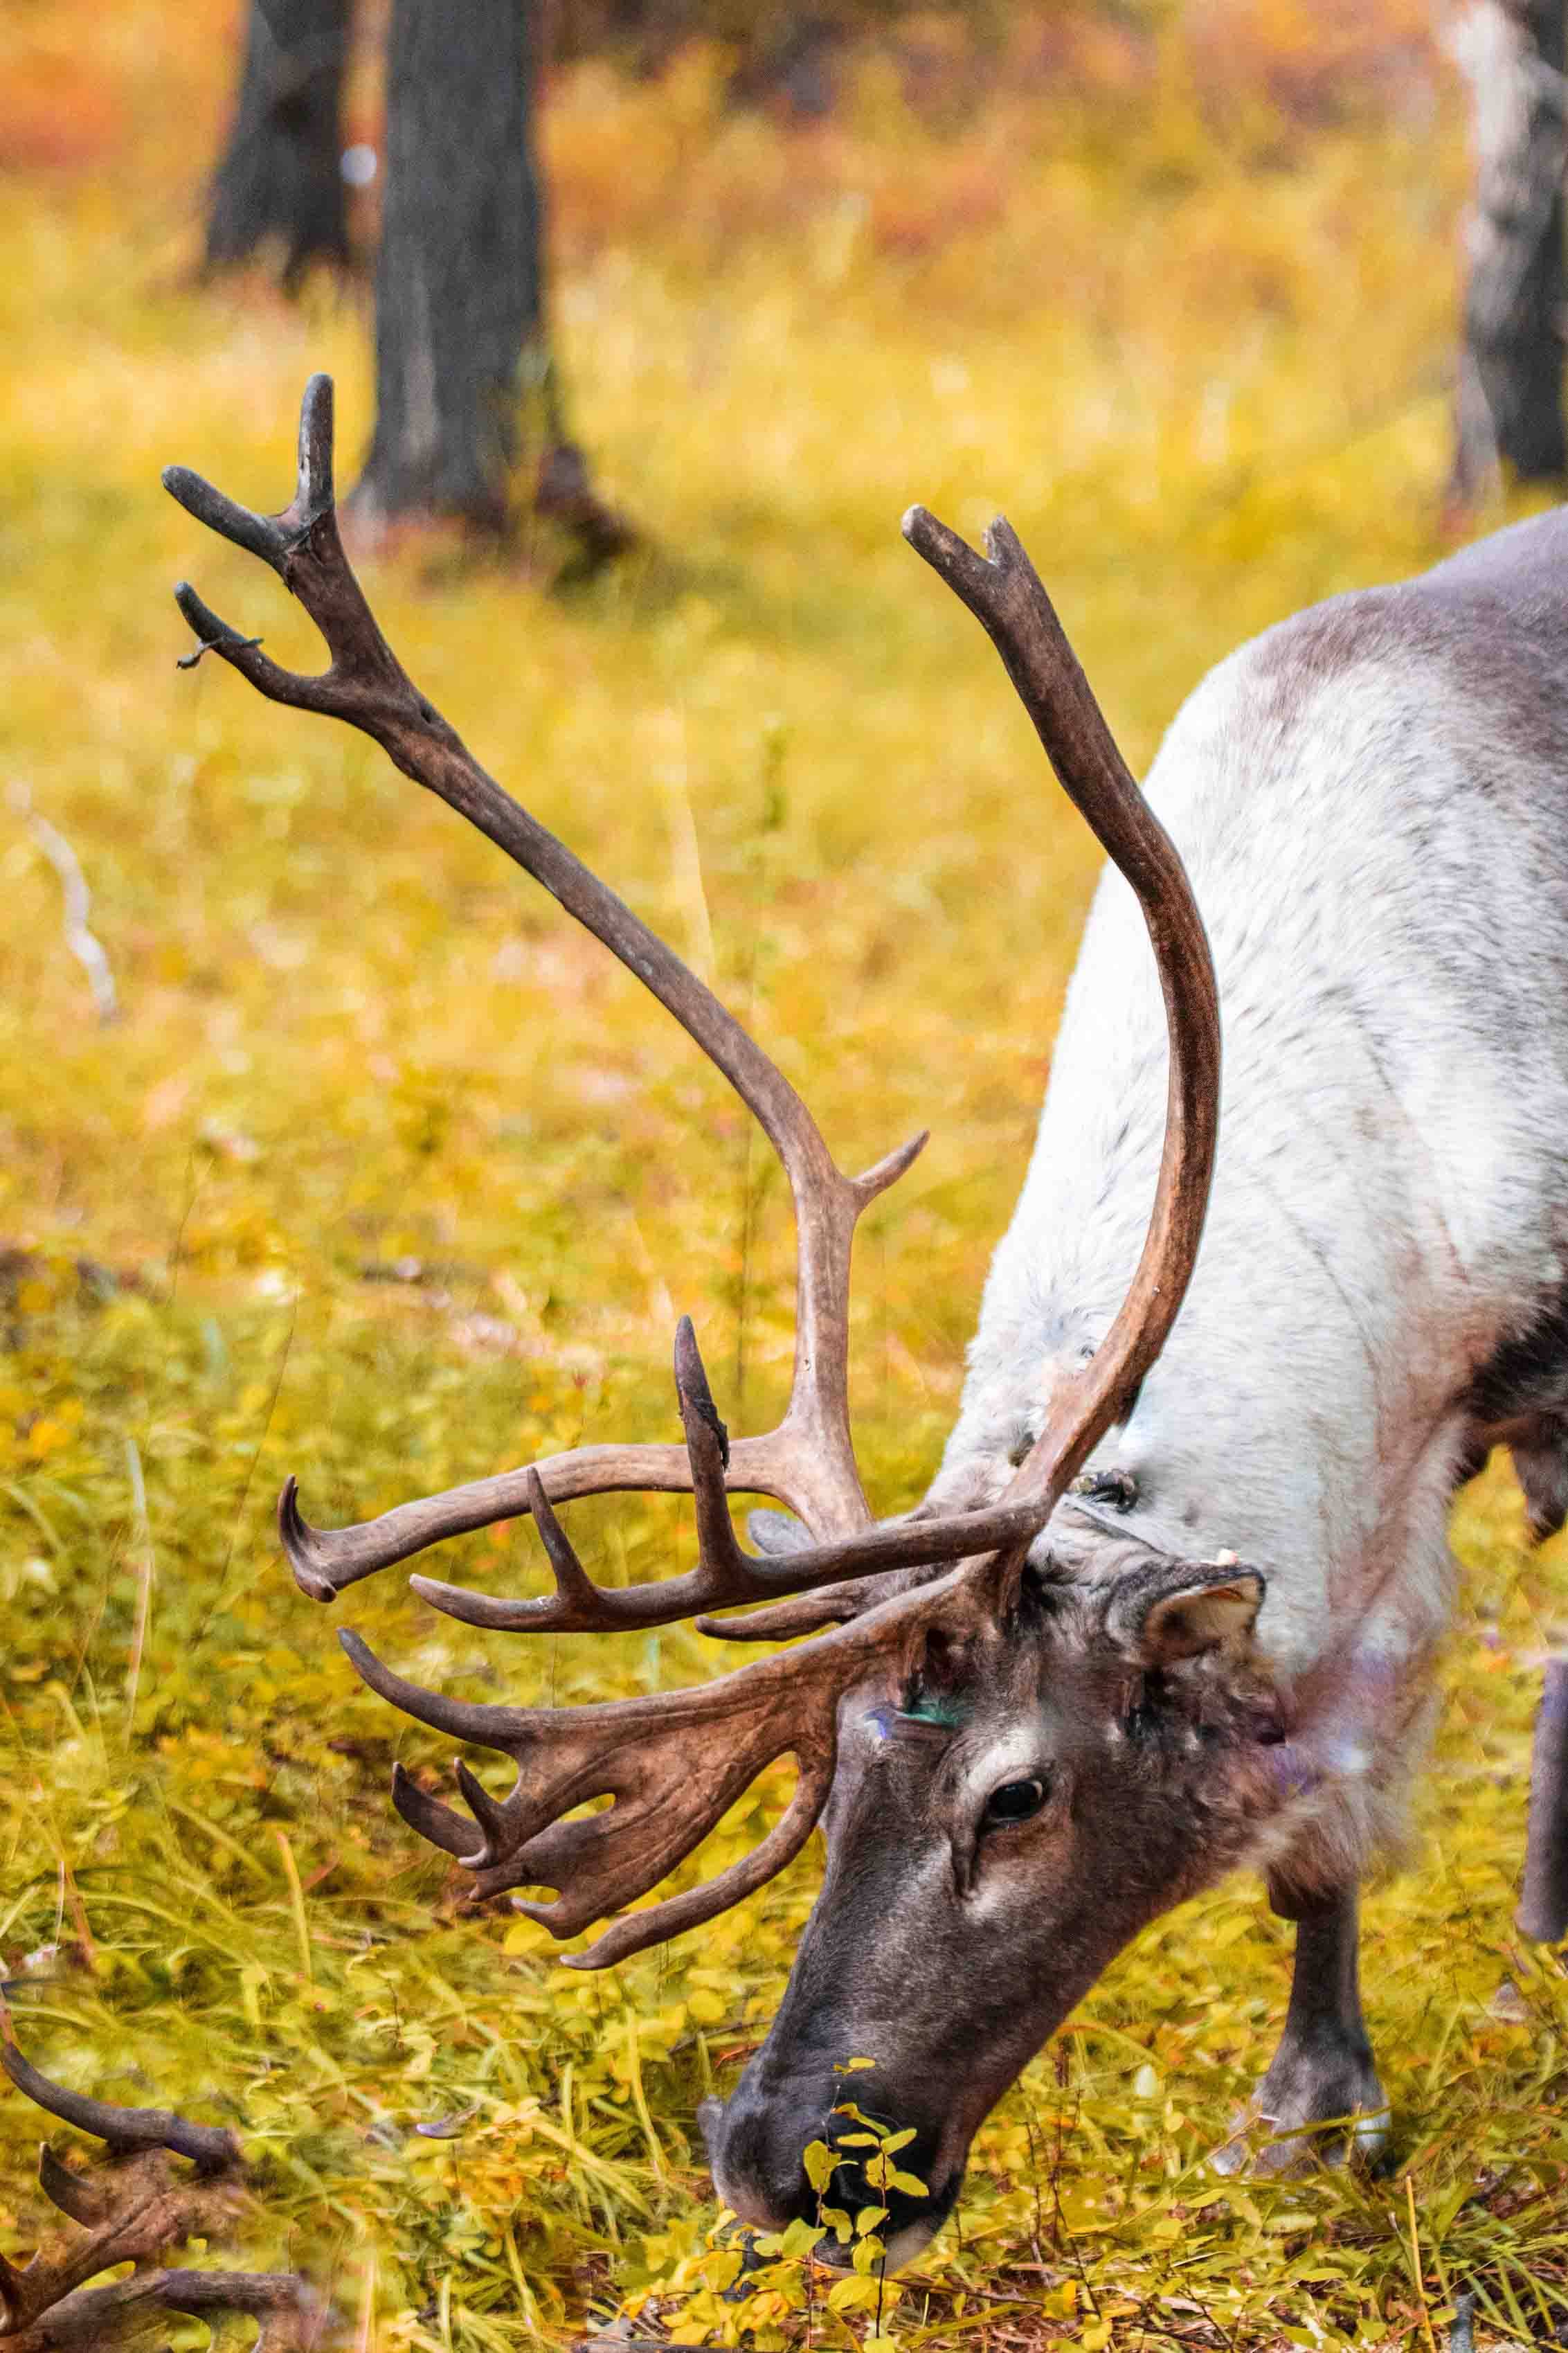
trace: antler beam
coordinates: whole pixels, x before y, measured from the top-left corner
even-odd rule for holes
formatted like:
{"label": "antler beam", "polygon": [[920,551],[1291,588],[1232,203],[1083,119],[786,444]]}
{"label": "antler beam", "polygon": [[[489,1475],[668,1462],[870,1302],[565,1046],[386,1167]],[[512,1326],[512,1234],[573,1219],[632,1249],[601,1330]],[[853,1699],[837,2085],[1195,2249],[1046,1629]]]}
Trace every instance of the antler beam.
{"label": "antler beam", "polygon": [[[769,1439],[750,1440],[735,1477],[809,1510],[814,1530],[835,1536],[869,1523],[848,1430],[847,1298],[853,1231],[862,1211],[908,1167],[926,1139],[919,1137],[858,1178],[839,1171],[803,1101],[773,1061],[697,976],[613,892],[491,778],[404,670],[377,626],[342,548],[332,496],[332,386],[327,376],[311,377],[302,400],[295,497],[272,518],[244,509],[186,468],[167,469],[163,486],[197,520],[268,564],[319,626],[332,660],[316,676],[285,670],[181,583],[175,599],[206,652],[216,653],[271,701],[341,719],[372,735],[405,774],[436,794],[497,844],[605,944],[668,1009],[728,1080],[766,1133],[789,1178],[798,1233],[795,1374],[785,1419]],[[308,1530],[289,1498],[283,1529],[297,1553],[303,1588],[316,1597],[379,1566],[362,1545],[334,1545],[330,1532]],[[657,1487],[686,1485],[674,1449],[636,1467]]]}
{"label": "antler beam", "polygon": [[[981,622],[999,653],[1062,786],[1138,898],[1152,946],[1165,1008],[1170,1049],[1165,1140],[1152,1212],[1133,1283],[1086,1374],[1064,1389],[1007,1493],[1011,1503],[1046,1492],[1066,1451],[1076,1452],[1073,1472],[1129,1401],[1157,1358],[1182,1304],[1201,1242],[1217,1147],[1221,1052],[1217,985],[1205,929],[1178,853],[1131,775],[1039,577],[1008,522],[999,516],[988,529],[984,557],[918,504],[902,520],[903,535]],[[1074,1436],[1106,1407],[1110,1409],[1087,1446]]]}

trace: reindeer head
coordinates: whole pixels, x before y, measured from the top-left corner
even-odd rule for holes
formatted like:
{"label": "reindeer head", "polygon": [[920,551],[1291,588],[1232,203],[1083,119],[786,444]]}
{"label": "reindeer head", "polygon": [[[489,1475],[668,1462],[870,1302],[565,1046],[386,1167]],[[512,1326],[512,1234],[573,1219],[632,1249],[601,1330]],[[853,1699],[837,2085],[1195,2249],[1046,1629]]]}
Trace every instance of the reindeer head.
{"label": "reindeer head", "polygon": [[[905,2262],[938,2228],[956,2196],[971,2139],[984,2116],[1119,1950],[1146,1922],[1234,1863],[1273,1791],[1263,1750],[1280,1740],[1276,1697],[1251,1649],[1262,1579],[1236,1567],[1161,1561],[1088,1587],[1029,1567],[1008,1599],[978,1609],[962,1635],[949,1622],[917,1640],[903,1669],[847,1694],[838,1711],[838,1762],[825,1813],[826,1871],[778,2014],[726,2108],[710,2102],[702,2116],[715,2179],[728,2205],[775,2229],[819,2203],[801,2168],[806,2144],[848,2136],[832,2203],[886,2205],[889,2262]],[[834,2116],[847,2091],[856,2108],[914,2134],[897,2164],[921,2189],[880,2187],[858,2173],[858,2120]],[[874,2064],[844,2085],[841,2069],[850,2056]]]}
{"label": "reindeer head", "polygon": [[[775,1431],[729,1440],[687,1321],[677,1331],[675,1371],[683,1444],[589,1448],[403,1506],[357,1528],[314,1530],[286,1487],[279,1528],[300,1587],[317,1600],[447,1535],[531,1514],[555,1576],[551,1597],[509,1602],[416,1576],[414,1588],[447,1615],[494,1630],[570,1631],[653,1626],[692,1616],[706,1632],[750,1641],[813,1637],[694,1689],[562,1711],[461,1703],[405,1683],[350,1633],[341,1639],[364,1682],[409,1715],[514,1758],[516,1785],[498,1800],[459,1763],[465,1815],[395,1775],[393,1799],[406,1821],[470,1871],[479,1894],[543,1889],[518,1907],[567,1937],[647,1893],[693,1850],[764,1767],[787,1753],[799,1768],[794,1800],[754,1852],[710,1882],[617,1919],[574,1966],[602,1966],[719,1913],[767,1881],[825,1821],[828,1868],[780,2016],[729,2107],[709,2123],[717,2182],[742,2215],[775,2223],[808,2203],[801,2150],[829,2124],[842,2061],[871,2058],[858,2099],[917,2133],[903,2168],[929,2184],[890,2216],[897,2253],[927,2236],[952,2200],[977,2121],[1124,1940],[1229,1857],[1255,1805],[1256,1755],[1278,1736],[1278,1715],[1249,1644],[1262,1579],[1238,1567],[1157,1562],[1088,1587],[1054,1569],[1043,1530],[1091,1448],[1128,1408],[1176,1315],[1196,1255],[1214,1161],[1220,1039],[1212,962],[1181,863],[1122,762],[1043,588],[1007,524],[994,524],[984,558],[919,508],[904,533],[991,634],[1064,786],[1141,900],[1157,961],[1172,1039],[1165,1148],[1145,1247],[1126,1301],[1091,1360],[1058,1388],[1040,1435],[999,1502],[875,1525],[856,1469],[847,1407],[847,1289],[856,1219],[912,1161],[923,1136],[858,1178],[844,1175],[784,1074],[666,944],[488,776],[408,679],[382,637],[341,547],[332,503],[331,384],[315,377],[304,396],[296,498],[279,517],[255,515],[179,468],[164,482],[195,516],[268,562],[319,624],[333,659],[318,678],[282,670],[182,586],[177,600],[202,641],[273,700],[348,720],[499,844],[637,975],[719,1067],[763,1127],[789,1177],[799,1238],[795,1366],[789,1407]],[[699,1536],[696,1567],[652,1587],[606,1590],[591,1583],[552,1508],[571,1497],[626,1488],[691,1492]],[[729,1497],[761,1493],[789,1505],[795,1523],[764,1514],[759,1552],[738,1541]],[[737,1620],[705,1613],[763,1602]]]}

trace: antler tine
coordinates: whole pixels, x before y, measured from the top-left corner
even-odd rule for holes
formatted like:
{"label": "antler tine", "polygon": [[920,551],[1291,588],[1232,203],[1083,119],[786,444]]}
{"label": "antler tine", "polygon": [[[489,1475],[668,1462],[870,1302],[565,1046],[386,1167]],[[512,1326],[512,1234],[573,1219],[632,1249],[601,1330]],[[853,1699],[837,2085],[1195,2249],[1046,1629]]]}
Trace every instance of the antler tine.
{"label": "antler tine", "polygon": [[416,1833],[457,1860],[474,1852],[475,1835],[473,1823],[454,1809],[426,1793],[399,1761],[394,1763],[391,1789],[394,1809]]}
{"label": "antler tine", "polygon": [[871,1577],[845,1579],[752,1609],[740,1617],[718,1618],[701,1614],[695,1620],[696,1630],[712,1639],[733,1641],[774,1641],[790,1640],[857,1617],[889,1595],[875,1590],[881,1577],[889,1578],[890,1590],[898,1590],[897,1572],[881,1572]]}
{"label": "antler tine", "polygon": [[[319,1529],[305,1520],[298,1505],[298,1481],[287,1479],[277,1510],[280,1541],[300,1589],[313,1599],[330,1602],[351,1585],[450,1537],[531,1513],[532,1482],[536,1477],[552,1503],[616,1492],[689,1493],[691,1473],[685,1448],[678,1444],[588,1447],[396,1506],[369,1522],[336,1529]],[[742,1440],[731,1450],[738,1466],[750,1441]],[[758,1492],[773,1493],[773,1486],[759,1482]]]}
{"label": "antler tine", "polygon": [[573,1458],[558,1458],[555,1465],[534,1466],[521,1473],[522,1506],[534,1520],[556,1581],[552,1596],[520,1600],[500,1599],[421,1576],[410,1580],[414,1590],[437,1609],[465,1622],[503,1630],[581,1631],[641,1629],[692,1617],[698,1612],[774,1597],[779,1585],[769,1560],[746,1555],[735,1536],[729,1514],[726,1476],[733,1453],[726,1428],[718,1415],[689,1316],[678,1324],[674,1354],[677,1395],[686,1436],[682,1487],[694,1494],[699,1540],[699,1565],[683,1576],[633,1588],[604,1588],[593,1585],[550,1503],[543,1474]]}
{"label": "antler tine", "polygon": [[[776,1873],[799,1851],[821,1814],[836,1758],[835,1696],[844,1679],[866,1672],[885,1644],[904,1633],[868,1620],[805,1652],[778,1654],[700,1689],[563,1710],[527,1710],[454,1701],[405,1682],[346,1630],[339,1640],[368,1686],[414,1717],[511,1757],[519,1772],[508,1797],[497,1799],[459,1763],[457,1777],[474,1822],[422,1792],[404,1772],[395,1776],[394,1799],[404,1819],[472,1873],[479,1898],[521,1887],[556,1889],[554,1900],[522,1902],[518,1907],[560,1937],[571,1936],[645,1894],[693,1851],[766,1765],[787,1753],[795,1757],[799,1778],[791,1804],[757,1848],[710,1882],[619,1920],[570,1966],[597,1968],[726,1909]],[[574,1810],[606,1794],[615,1801],[606,1811],[581,1817]]]}
{"label": "antler tine", "polygon": [[1058,1396],[1036,1443],[1007,1490],[1005,1504],[1061,1492],[1119,1413],[1124,1412],[1164,1344],[1195,1265],[1213,1176],[1219,1117],[1221,1043],[1217,986],[1205,933],[1181,859],[1126,766],[1043,585],[1009,523],[999,516],[988,530],[984,558],[921,506],[903,517],[903,534],[982,623],[998,651],[1063,787],[1137,895],[1153,949],[1166,1014],[1170,1052],[1165,1137],[1153,1208],[1135,1277],[1109,1333],[1084,1372]]}
{"label": "antler tine", "polygon": [[226,2128],[200,2126],[161,2109],[122,2107],[71,2092],[47,2079],[26,2059],[13,2040],[0,2044],[0,2063],[14,2084],[39,2108],[101,2140],[118,2156],[157,2148],[192,2159],[202,2173],[215,2173],[239,2166],[242,2156],[235,2136]]}
{"label": "antler tine", "polygon": [[106,2220],[111,2203],[104,2187],[69,2170],[57,2157],[46,2142],[39,2148],[38,2182],[48,2200],[59,2211],[85,2227],[91,2227]]}
{"label": "antler tine", "polygon": [[595,1616],[599,1598],[548,1498],[542,1482],[536,1472],[531,1472],[527,1486],[529,1508],[554,1577],[558,1607],[555,1616]]}
{"label": "antler tine", "polygon": [[[796,1351],[790,1404],[778,1429],[735,1461],[735,1482],[778,1493],[827,1537],[866,1525],[870,1517],[854,1461],[847,1409],[848,1276],[854,1228],[864,1208],[910,1164],[923,1135],[857,1178],[839,1171],[804,1103],[775,1064],[679,958],[563,844],[500,787],[411,681],[380,632],[342,546],[331,495],[331,391],[328,378],[313,376],[304,396],[296,496],[277,518],[252,514],[184,467],[166,470],[164,486],[198,520],[269,564],[318,624],[333,659],[316,678],[281,669],[182,584],[175,596],[203,650],[216,652],[270,700],[345,720],[378,741],[403,772],[446,801],[532,876],[656,996],[729,1082],[764,1130],[788,1176],[797,1228]],[[310,1530],[287,1492],[279,1519],[301,1588],[318,1598],[433,1539],[404,1519],[395,1529]],[[491,1518],[523,1508],[516,1486],[488,1485]],[[661,1453],[651,1464],[654,1487],[681,1484],[679,1462]],[[473,1527],[476,1489],[463,1490],[456,1525]],[[597,1465],[616,1487],[629,1466],[619,1460]],[[547,1480],[556,1500],[567,1490]]]}

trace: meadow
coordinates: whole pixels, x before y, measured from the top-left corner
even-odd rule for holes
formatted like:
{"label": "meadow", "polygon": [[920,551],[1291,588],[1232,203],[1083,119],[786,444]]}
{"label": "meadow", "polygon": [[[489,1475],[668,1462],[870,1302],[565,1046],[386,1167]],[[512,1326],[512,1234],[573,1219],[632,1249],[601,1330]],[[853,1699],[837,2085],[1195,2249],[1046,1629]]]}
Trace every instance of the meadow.
{"label": "meadow", "polygon": [[[669,1338],[689,1311],[731,1426],[761,1428],[788,1379],[792,1254],[784,1188],[713,1072],[592,941],[359,737],[268,707],[213,661],[185,675],[174,579],[305,667],[310,628],[256,564],[198,531],[157,486],[175,460],[263,509],[287,498],[299,391],[315,367],[337,377],[343,472],[369,428],[368,321],[357,294],[194,282],[195,222],[232,70],[229,8],[31,0],[0,102],[0,1956],[22,2044],[66,2081],[235,2123],[264,2176],[273,2256],[322,2267],[356,2346],[466,2353],[568,2344],[627,2302],[679,2343],[954,2349],[1439,2345],[1458,2291],[1479,2293],[1478,2343],[1548,2343],[1568,2310],[1568,1977],[1511,1927],[1539,1655],[1568,1634],[1564,1543],[1532,1555],[1504,1460],[1465,1492],[1455,1528],[1467,1581],[1411,1867],[1369,1898],[1363,1966],[1370,2026],[1396,2120],[1388,2169],[1265,2184],[1205,2170],[1284,2018],[1290,1933],[1241,1882],[1164,1920],[1126,1954],[985,2126],[959,2218],[907,2276],[833,2290],[787,2249],[734,2301],[693,2110],[762,2034],[814,1891],[814,1856],[704,1932],[587,1978],[504,1905],[478,1914],[387,1802],[394,1757],[446,1782],[447,1751],[359,1687],[332,1638],[341,1620],[421,1683],[519,1701],[628,1694],[713,1671],[696,1633],[509,1641],[438,1620],[390,1572],[324,1611],[298,1594],[277,1554],[272,1507],[287,1472],[326,1524],[589,1440],[674,1435]],[[853,1168],[930,1124],[927,1155],[861,1229],[854,1324],[858,1436],[879,1510],[918,1497],[951,1418],[985,1265],[1019,1183],[1096,860],[978,630],[898,538],[916,498],[974,538],[999,507],[1022,533],[1135,769],[1209,662],[1301,604],[1434,561],[1460,527],[1443,504],[1466,159],[1458,94],[1418,8],[1236,0],[1131,18],[1062,8],[984,38],[935,17],[858,60],[828,119],[805,125],[724,106],[722,57],[697,48],[645,82],[590,61],[555,79],[546,117],[559,349],[583,438],[643,543],[592,585],[552,589],[549,548],[401,547],[366,568],[372,599],[409,670],[499,777],[626,895],[760,1032]],[[596,1574],[648,1578],[689,1557],[686,1506],[612,1497],[572,1518]],[[41,818],[79,858],[120,1008],[108,1024],[68,943]],[[422,1567],[501,1592],[540,1589],[536,1545],[523,1525],[465,1540]],[[36,2113],[0,2096],[0,2243],[37,2231]],[[769,1776],[692,1868],[739,1852],[788,1781]]]}

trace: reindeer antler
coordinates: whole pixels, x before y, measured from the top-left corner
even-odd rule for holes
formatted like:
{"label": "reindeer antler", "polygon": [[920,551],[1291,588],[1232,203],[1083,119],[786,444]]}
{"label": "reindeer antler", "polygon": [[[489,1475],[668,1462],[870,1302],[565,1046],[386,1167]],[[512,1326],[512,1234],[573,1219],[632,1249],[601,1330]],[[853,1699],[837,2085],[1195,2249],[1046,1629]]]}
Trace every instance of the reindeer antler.
{"label": "reindeer antler", "polygon": [[[482,1894],[519,1885],[557,1888],[554,1903],[523,1906],[563,1936],[647,1892],[692,1851],[765,1765],[791,1753],[800,1779],[788,1812],[752,1855],[711,1883],[618,1922],[580,1961],[599,1966],[725,1908],[784,1865],[809,1835],[832,1779],[838,1699],[905,1652],[923,1628],[994,1610],[1079,1465],[1133,1395],[1168,1334],[1194,1263],[1212,1173],[1218,1105],[1219,1014],[1207,943],[1177,854],[1127,771],[1038,577],[1006,523],[993,526],[984,558],[918,507],[905,518],[905,534],[989,630],[1068,792],[1141,898],[1159,967],[1172,1044],[1166,1137],[1152,1223],[1129,1296],[1092,1362],[1058,1391],[1041,1435],[1000,1503],[983,1511],[873,1526],[854,1461],[847,1406],[847,1293],[853,1227],[861,1210],[909,1165],[924,1136],[856,1179],[838,1170],[799,1095],[717,999],[629,910],[490,778],[413,685],[381,636],[341,546],[331,499],[331,385],[318,375],[304,395],[297,495],[278,518],[250,514],[181,468],[164,474],[165,486],[200,520],[269,563],[321,627],[333,660],[319,678],[282,670],[182,586],[177,601],[202,640],[272,700],[347,719],[504,849],[644,982],[724,1073],[773,1142],[790,1180],[799,1238],[795,1378],[785,1417],[772,1434],[728,1440],[687,1320],[677,1332],[676,1380],[685,1445],[590,1448],[401,1506],[362,1526],[321,1532],[302,1521],[290,1481],[279,1507],[283,1540],[301,1588],[319,1599],[446,1536],[529,1513],[555,1573],[553,1596],[506,1602],[418,1577],[414,1588],[447,1613],[487,1627],[559,1631],[648,1626],[742,1602],[773,1605],[706,1630],[754,1639],[852,1622],[699,1689],[566,1711],[472,1705],[423,1691],[394,1675],[353,1635],[343,1646],[369,1685],[416,1718],[512,1757],[519,1778],[504,1801],[458,1767],[474,1824],[397,1776],[394,1798],[405,1820],[471,1870]],[[619,1592],[593,1586],[554,1515],[554,1502],[626,1488],[694,1493],[699,1561],[689,1575]],[[753,1556],[737,1543],[727,1502],[734,1492],[771,1493],[798,1513],[807,1539],[785,1553]],[[947,1575],[906,1589],[872,1579],[947,1567]],[[602,1794],[615,1800],[605,1813],[567,1819]]]}
{"label": "reindeer antler", "polygon": [[[217,652],[271,700],[342,719],[373,735],[405,773],[443,798],[536,879],[658,998],[721,1071],[768,1134],[789,1179],[799,1236],[795,1371],[789,1406],[777,1431],[737,1443],[724,1471],[727,1487],[777,1495],[826,1536],[868,1525],[870,1517],[856,1468],[848,1424],[847,1303],[852,1232],[862,1211],[906,1169],[926,1139],[921,1135],[858,1178],[838,1170],[805,1104],[776,1066],[682,961],[555,837],[500,789],[408,678],[383,638],[342,547],[332,498],[332,392],[330,378],[314,375],[302,398],[296,496],[278,517],[265,517],[240,507],[184,467],[165,470],[164,486],[199,521],[270,565],[317,623],[333,659],[318,677],[286,671],[216,615],[186,583],[174,592],[205,651]],[[363,1541],[363,1531],[323,1532],[308,1528],[288,1488],[279,1513],[284,1541],[303,1589],[325,1600],[347,1584],[450,1533],[527,1510],[526,1472],[486,1485],[482,1505],[441,1497],[404,1507],[394,1543]],[[689,1491],[693,1477],[683,1448],[591,1448],[540,1470],[551,1498],[619,1489]],[[687,1614],[685,1594],[671,1614]]]}
{"label": "reindeer antler", "polygon": [[[318,2341],[323,2309],[300,2276],[148,2268],[166,2249],[229,2229],[250,2203],[240,2150],[232,2134],[158,2110],[122,2108],[67,2091],[44,2077],[8,2039],[0,2047],[0,2061],[14,2084],[40,2108],[105,2142],[110,2160],[97,2175],[71,2171],[44,2145],[39,2153],[39,2182],[49,2201],[77,2227],[40,2248],[22,2268],[0,2256],[0,2348],[6,2353],[56,2353],[58,2348],[109,2348],[150,2314],[245,2315],[260,2321],[255,2353],[303,2353]],[[131,2277],[103,2287],[88,2289],[83,2283],[127,2261],[136,2266]],[[175,2157],[191,2159],[195,2176],[178,2179],[170,2162]]]}

